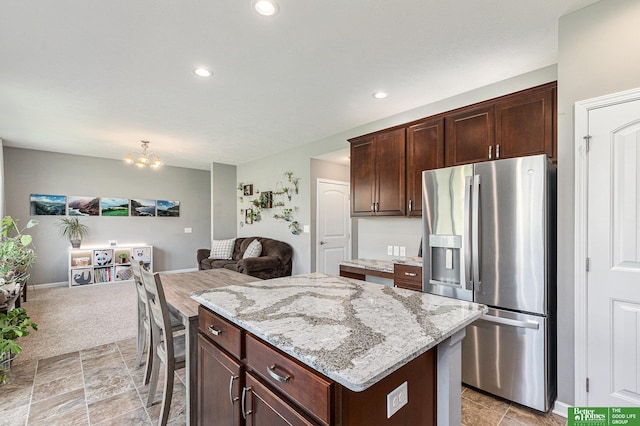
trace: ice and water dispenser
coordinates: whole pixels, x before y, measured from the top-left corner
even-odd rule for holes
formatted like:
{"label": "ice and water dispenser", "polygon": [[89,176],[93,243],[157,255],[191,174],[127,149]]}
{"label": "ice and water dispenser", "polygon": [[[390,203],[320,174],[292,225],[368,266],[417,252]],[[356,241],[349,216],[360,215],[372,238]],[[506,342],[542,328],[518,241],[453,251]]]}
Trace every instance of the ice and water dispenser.
{"label": "ice and water dispenser", "polygon": [[430,234],[429,238],[430,254],[431,258],[430,279],[431,284],[455,286],[460,286],[463,277],[461,263],[462,236],[458,235],[444,235]]}

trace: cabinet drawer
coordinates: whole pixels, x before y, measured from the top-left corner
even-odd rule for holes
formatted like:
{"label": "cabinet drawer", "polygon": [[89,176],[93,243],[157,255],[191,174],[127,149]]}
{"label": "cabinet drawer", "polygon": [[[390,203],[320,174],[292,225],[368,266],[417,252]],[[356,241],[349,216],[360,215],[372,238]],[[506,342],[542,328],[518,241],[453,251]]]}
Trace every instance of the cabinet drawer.
{"label": "cabinet drawer", "polygon": [[247,368],[261,376],[267,383],[280,390],[287,396],[320,420],[324,424],[331,424],[331,401],[332,383],[312,370],[252,336],[247,333],[246,338],[246,355]]}
{"label": "cabinet drawer", "polygon": [[238,359],[243,359],[242,346],[242,333],[241,329],[220,316],[200,306],[198,319],[200,332],[216,343]]}
{"label": "cabinet drawer", "polygon": [[394,285],[397,287],[418,291],[422,291],[422,268],[417,266],[410,265],[394,264]]}
{"label": "cabinet drawer", "polygon": [[418,283],[422,286],[422,267],[409,265],[394,264],[394,280],[398,281],[402,281],[414,283]]}

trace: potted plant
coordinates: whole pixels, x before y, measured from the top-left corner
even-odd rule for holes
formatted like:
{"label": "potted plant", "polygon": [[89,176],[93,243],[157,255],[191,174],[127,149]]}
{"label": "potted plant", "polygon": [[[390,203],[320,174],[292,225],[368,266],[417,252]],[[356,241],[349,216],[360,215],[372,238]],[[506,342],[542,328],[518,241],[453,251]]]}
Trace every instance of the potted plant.
{"label": "potted plant", "polygon": [[26,226],[21,231],[18,227],[17,222],[11,216],[7,216],[2,219],[0,230],[0,305],[4,303],[6,299],[13,297],[20,292],[21,287],[29,278],[28,268],[32,265],[35,259],[35,253],[31,247],[32,239],[31,235],[23,234],[24,229],[30,228],[38,224],[38,220],[30,220]]}
{"label": "potted plant", "polygon": [[88,227],[80,222],[78,217],[69,217],[71,218],[64,217],[66,218],[61,218],[59,223],[61,236],[67,237],[71,243],[73,248],[80,248],[82,238],[88,235]]}
{"label": "potted plant", "polygon": [[128,259],[129,255],[126,253],[122,253],[118,256],[120,257],[120,263],[122,264],[124,264],[128,263]]}
{"label": "potted plant", "polygon": [[22,348],[16,342],[18,338],[27,336],[30,332],[28,329],[37,330],[37,324],[31,321],[24,308],[17,308],[10,311],[6,314],[0,313],[0,386],[6,384],[9,374],[11,364],[16,355],[22,352]]}

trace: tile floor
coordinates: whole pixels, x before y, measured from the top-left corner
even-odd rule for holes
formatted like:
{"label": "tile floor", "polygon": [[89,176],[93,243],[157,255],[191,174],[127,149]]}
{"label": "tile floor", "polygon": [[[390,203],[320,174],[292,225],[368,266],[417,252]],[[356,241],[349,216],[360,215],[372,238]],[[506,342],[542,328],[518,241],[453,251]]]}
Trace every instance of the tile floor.
{"label": "tile floor", "polygon": [[[87,350],[36,361],[15,362],[11,370],[11,382],[0,389],[0,426],[30,425],[63,426],[78,425],[153,425],[158,423],[160,412],[164,378],[161,372],[154,405],[145,408],[149,387],[142,385],[145,368],[135,368],[136,343],[134,338],[102,346]],[[186,394],[184,384],[184,368],[176,373],[169,425],[186,425],[185,408]]]}
{"label": "tile floor", "polygon": [[[122,341],[86,350],[36,361],[16,362],[11,371],[11,382],[0,389],[0,426],[37,425],[55,426],[84,425],[153,425],[158,423],[163,380],[162,373],[156,396],[156,403],[149,408],[145,407],[149,387],[142,385],[144,368],[135,368],[135,338]],[[462,426],[566,425],[566,419],[554,414],[542,415],[509,402],[486,395],[469,388],[462,388]],[[174,395],[168,424],[174,426],[186,424],[184,374],[184,369],[177,372],[174,388]]]}
{"label": "tile floor", "polygon": [[476,391],[474,389],[463,387],[462,394],[462,426],[514,426],[531,425],[558,426],[567,424],[567,419],[552,413],[543,414],[511,402]]}

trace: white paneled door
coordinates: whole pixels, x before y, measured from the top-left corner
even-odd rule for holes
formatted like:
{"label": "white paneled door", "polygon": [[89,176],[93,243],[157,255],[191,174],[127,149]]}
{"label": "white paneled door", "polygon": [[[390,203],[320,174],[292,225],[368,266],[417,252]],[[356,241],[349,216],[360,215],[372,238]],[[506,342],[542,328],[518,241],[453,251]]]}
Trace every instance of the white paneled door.
{"label": "white paneled door", "polygon": [[317,229],[316,271],[332,275],[339,275],[339,262],[351,259],[350,219],[349,184],[345,182],[333,181],[322,179],[317,180],[317,213],[316,217]]}
{"label": "white paneled door", "polygon": [[589,386],[587,393],[588,406],[640,406],[640,100],[636,99],[589,110],[588,116],[589,137],[587,195],[587,253],[589,265],[587,275],[587,341],[586,370]]}

